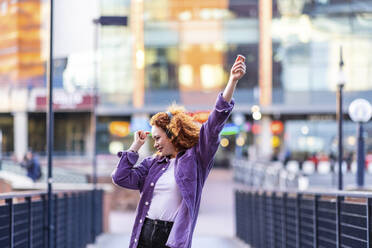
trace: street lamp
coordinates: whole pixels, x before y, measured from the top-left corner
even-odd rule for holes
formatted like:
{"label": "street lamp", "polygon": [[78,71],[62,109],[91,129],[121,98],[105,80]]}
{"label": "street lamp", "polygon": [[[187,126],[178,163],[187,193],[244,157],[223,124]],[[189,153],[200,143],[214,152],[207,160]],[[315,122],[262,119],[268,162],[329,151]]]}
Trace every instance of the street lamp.
{"label": "street lamp", "polygon": [[343,60],[342,47],[340,47],[340,51],[339,72],[339,76],[337,84],[337,113],[336,113],[338,125],[338,163],[339,167],[338,174],[338,190],[342,190],[343,188],[343,177],[342,173],[343,151],[343,131],[342,126],[343,122],[342,93],[343,88],[345,84],[345,75],[343,69],[344,64]]}
{"label": "street lamp", "polygon": [[53,72],[54,68],[53,61],[53,32],[54,5],[54,0],[50,0],[50,15],[49,46],[49,60],[47,64],[47,88],[48,96],[47,119],[47,163],[48,167],[47,180],[48,197],[47,222],[48,226],[47,231],[48,235],[47,242],[47,247],[54,247],[54,237],[55,239],[54,230],[54,210],[53,183],[53,175],[52,171],[53,167],[52,161],[53,155],[54,133],[54,122],[53,99]]}
{"label": "street lamp", "polygon": [[365,157],[364,146],[363,127],[362,122],[368,122],[372,115],[372,108],[370,104],[367,100],[359,98],[355,100],[350,104],[348,112],[350,117],[353,121],[358,123],[358,130],[357,134],[358,134],[357,157],[357,187],[364,187],[364,173]]}

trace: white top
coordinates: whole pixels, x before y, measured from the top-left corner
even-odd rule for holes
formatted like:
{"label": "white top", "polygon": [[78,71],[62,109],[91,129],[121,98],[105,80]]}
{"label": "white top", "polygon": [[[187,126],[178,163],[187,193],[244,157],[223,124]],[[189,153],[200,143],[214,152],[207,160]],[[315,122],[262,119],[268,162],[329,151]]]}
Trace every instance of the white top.
{"label": "white top", "polygon": [[175,159],[171,159],[170,163],[168,168],[158,180],[154,186],[154,190],[153,197],[151,203],[150,208],[147,214],[147,217],[154,220],[174,221],[177,214],[177,212],[182,200],[179,188],[175,180],[175,174],[174,170],[175,164]]}

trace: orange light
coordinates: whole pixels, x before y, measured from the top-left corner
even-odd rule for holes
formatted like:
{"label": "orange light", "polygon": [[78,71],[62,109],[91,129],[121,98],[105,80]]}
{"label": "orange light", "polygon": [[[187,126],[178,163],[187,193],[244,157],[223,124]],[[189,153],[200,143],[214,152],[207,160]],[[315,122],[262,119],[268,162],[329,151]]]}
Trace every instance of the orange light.
{"label": "orange light", "polygon": [[208,111],[200,111],[196,112],[192,112],[188,113],[189,115],[193,117],[194,121],[201,123],[203,123],[207,121],[210,114],[210,112]]}
{"label": "orange light", "polygon": [[125,121],[112,121],[109,126],[109,130],[110,134],[115,135],[120,137],[124,137],[128,135],[130,132],[130,123]]}
{"label": "orange light", "polygon": [[272,133],[275,135],[281,134],[283,132],[284,128],[284,126],[282,122],[280,121],[273,121],[271,124],[270,128]]}

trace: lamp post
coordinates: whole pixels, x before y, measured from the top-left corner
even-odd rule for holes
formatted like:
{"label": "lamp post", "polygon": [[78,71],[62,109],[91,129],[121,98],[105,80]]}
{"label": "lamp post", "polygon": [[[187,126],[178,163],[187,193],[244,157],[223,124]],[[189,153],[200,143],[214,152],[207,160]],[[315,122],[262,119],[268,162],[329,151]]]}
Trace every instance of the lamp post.
{"label": "lamp post", "polygon": [[52,163],[54,138],[54,123],[53,100],[53,68],[54,70],[53,61],[53,28],[54,0],[50,0],[50,16],[49,47],[49,60],[47,64],[47,79],[48,97],[47,120],[47,155],[48,173],[47,177],[48,201],[48,208],[47,212],[48,218],[47,217],[48,228],[48,232],[47,247],[54,247],[54,205],[53,188],[52,190],[53,176],[52,171],[53,167]]}
{"label": "lamp post", "polygon": [[353,121],[358,123],[358,129],[357,136],[358,134],[357,155],[357,177],[356,179],[358,187],[364,187],[365,155],[364,147],[363,126],[363,122],[368,122],[372,115],[372,108],[370,104],[367,100],[359,98],[355,100],[350,104],[348,113],[350,117]]}
{"label": "lamp post", "polygon": [[340,49],[339,74],[339,78],[337,84],[337,113],[336,113],[338,125],[338,168],[339,166],[338,175],[338,190],[342,190],[343,188],[343,177],[342,173],[343,153],[343,119],[342,96],[342,92],[345,82],[345,75],[343,69],[344,64],[343,60],[342,47]]}

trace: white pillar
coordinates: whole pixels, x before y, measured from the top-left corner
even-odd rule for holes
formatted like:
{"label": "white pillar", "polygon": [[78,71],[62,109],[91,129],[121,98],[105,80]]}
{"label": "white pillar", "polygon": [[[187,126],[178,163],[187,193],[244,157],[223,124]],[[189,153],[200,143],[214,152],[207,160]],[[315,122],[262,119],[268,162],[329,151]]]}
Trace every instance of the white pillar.
{"label": "white pillar", "polygon": [[270,159],[270,158],[272,154],[272,146],[271,142],[272,138],[271,130],[270,129],[271,121],[270,117],[266,116],[263,116],[261,120],[261,130],[260,141],[259,150],[260,158],[266,159]]}
{"label": "white pillar", "polygon": [[28,117],[27,112],[15,112],[13,113],[14,119],[14,152],[16,157],[18,161],[21,161],[28,148]]}

